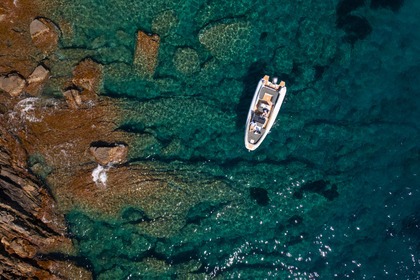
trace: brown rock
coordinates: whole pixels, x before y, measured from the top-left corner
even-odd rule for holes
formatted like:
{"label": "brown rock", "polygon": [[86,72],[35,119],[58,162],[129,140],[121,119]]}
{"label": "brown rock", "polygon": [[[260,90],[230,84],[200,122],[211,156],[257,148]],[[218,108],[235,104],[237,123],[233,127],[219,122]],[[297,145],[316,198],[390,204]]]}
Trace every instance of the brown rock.
{"label": "brown rock", "polygon": [[102,71],[103,67],[99,64],[90,59],[85,59],[78,64],[73,70],[73,77],[72,81],[74,85],[85,90],[82,93],[82,99],[91,99],[95,97],[99,92],[102,79]]}
{"label": "brown rock", "polygon": [[28,78],[27,80],[29,84],[34,83],[44,82],[49,76],[49,72],[44,66],[40,65],[39,64]]}
{"label": "brown rock", "polygon": [[20,238],[15,238],[10,242],[6,240],[6,238],[2,237],[1,241],[6,251],[10,254],[15,254],[22,258],[33,258],[39,249],[31,244],[30,242],[24,239]]}
{"label": "brown rock", "polygon": [[8,16],[9,18],[11,11],[11,1],[2,1],[0,4],[0,21],[3,21],[7,19]]}
{"label": "brown rock", "polygon": [[97,147],[91,146],[89,150],[95,159],[99,164],[104,166],[110,164],[120,164],[126,161],[127,154],[128,152],[128,148],[126,145],[120,144],[114,144],[109,146],[103,147]]}
{"label": "brown rock", "polygon": [[42,20],[36,19],[32,21],[30,25],[30,31],[31,37],[34,37],[45,32],[48,32],[49,30],[48,26],[41,21]]}
{"label": "brown rock", "polygon": [[58,43],[59,35],[59,30],[57,26],[50,20],[45,18],[37,18],[32,21],[29,27],[30,32],[33,44],[41,50],[45,52],[48,52],[53,50],[57,47]]}
{"label": "brown rock", "polygon": [[44,84],[48,79],[50,75],[50,72],[42,65],[38,65],[32,73],[27,79],[28,85],[25,91],[30,94],[36,96],[34,95],[39,95],[42,89]]}
{"label": "brown rock", "polygon": [[149,35],[142,31],[138,31],[137,36],[137,41],[134,59],[134,64],[138,69],[141,75],[148,77],[154,76],[155,69],[157,65],[158,54],[160,42],[160,38],[158,34],[153,34]]}
{"label": "brown rock", "polygon": [[[51,273],[59,279],[90,279],[92,278],[91,274],[87,271],[71,263],[64,261],[37,261],[37,264]],[[40,279],[46,279],[41,277]]]}
{"label": "brown rock", "polygon": [[31,37],[29,33],[29,23],[37,16],[35,15],[41,13],[37,10],[39,6],[32,1],[22,0],[17,1],[11,0],[0,0],[0,7],[0,73],[5,73],[18,72],[24,77],[28,76],[44,56],[32,43]]}
{"label": "brown rock", "polygon": [[75,109],[76,109],[82,104],[82,100],[80,96],[80,92],[77,90],[72,89],[65,91],[63,94],[66,99],[66,101],[70,108]]}
{"label": "brown rock", "polygon": [[16,74],[11,74],[7,76],[1,76],[0,79],[0,89],[5,91],[11,95],[12,96],[17,96],[22,93],[26,85],[26,82],[20,75]]}

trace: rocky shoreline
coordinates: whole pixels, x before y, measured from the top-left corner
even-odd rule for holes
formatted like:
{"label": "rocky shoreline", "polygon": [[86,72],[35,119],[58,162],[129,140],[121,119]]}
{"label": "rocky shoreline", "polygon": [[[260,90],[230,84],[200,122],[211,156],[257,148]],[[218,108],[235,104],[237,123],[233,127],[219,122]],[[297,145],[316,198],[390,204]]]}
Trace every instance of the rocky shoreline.
{"label": "rocky shoreline", "polygon": [[[0,125],[0,190],[1,194],[0,209],[0,236],[1,240],[0,267],[1,274],[4,279],[25,279],[29,278],[46,279],[91,279],[90,271],[76,265],[73,261],[67,260],[74,252],[72,241],[67,237],[67,229],[63,214],[58,213],[56,203],[49,192],[41,181],[28,171],[26,162],[27,158],[26,152],[17,138]],[[3,124],[4,118],[0,117]]]}
{"label": "rocky shoreline", "polygon": [[[56,23],[48,17],[47,11],[55,8],[52,2],[22,0],[18,1],[7,0],[0,3],[0,194],[0,218],[0,274],[6,279],[92,279],[92,274],[83,262],[77,261],[77,247],[70,238],[65,219],[66,213],[75,207],[97,215],[117,215],[126,202],[127,195],[131,196],[131,202],[135,204],[138,197],[147,200],[147,192],[138,191],[134,196],[132,188],[140,181],[144,187],[154,192],[153,188],[162,185],[160,180],[130,172],[124,165],[127,160],[130,144],[135,136],[117,128],[122,114],[121,103],[99,95],[102,86],[103,66],[90,58],[86,50],[76,50],[66,59],[62,59],[62,52],[67,52],[59,47],[60,37],[71,31],[63,22]],[[150,78],[155,70],[159,45],[159,36],[138,31],[136,48],[133,63],[136,69],[144,78]],[[107,189],[108,175],[111,183]]]}
{"label": "rocky shoreline", "polygon": [[[101,66],[89,59],[81,60],[67,76],[55,78],[53,69],[57,61],[54,57],[61,31],[57,25],[47,18],[40,16],[42,8],[39,4],[28,1],[11,1],[7,0],[0,3],[0,189],[1,196],[0,201],[0,273],[3,279],[92,279],[92,273],[76,261],[74,245],[69,237],[63,211],[56,201],[54,190],[50,189],[50,184],[63,185],[65,179],[84,169],[83,164],[87,162],[93,164],[95,158],[101,162],[109,161],[119,163],[127,156],[127,144],[117,146],[116,150],[109,146],[103,147],[99,143],[112,143],[120,136],[118,132],[112,133],[116,126],[114,122],[118,111],[109,100],[98,98],[102,72]],[[52,84],[62,90],[62,98],[50,98],[43,96],[43,89]],[[46,177],[52,173],[51,179]]]}
{"label": "rocky shoreline", "polygon": [[[104,271],[77,260],[79,245],[85,240],[71,240],[65,217],[74,209],[95,218],[110,218],[129,222],[138,232],[134,238],[154,240],[152,244],[133,240],[134,248],[129,247],[130,255],[143,257],[145,266],[150,264],[155,272],[170,268],[171,251],[167,251],[162,260],[147,255],[150,251],[159,250],[158,238],[168,238],[175,235],[186,226],[188,215],[196,216],[195,212],[200,212],[202,202],[224,206],[235,195],[226,183],[209,179],[205,176],[200,177],[186,167],[181,170],[164,164],[135,162],[130,156],[130,149],[135,141],[148,141],[147,135],[121,129],[121,118],[126,114],[123,101],[100,96],[104,67],[90,58],[86,50],[63,50],[58,45],[62,23],[55,23],[43,12],[42,5],[23,0],[16,6],[14,2],[9,0],[0,4],[0,49],[3,54],[0,58],[0,186],[1,198],[0,229],[1,251],[0,272],[5,279],[91,279]],[[138,31],[133,60],[133,71],[145,79],[151,79],[156,68],[160,41],[159,36]],[[117,259],[109,257],[106,270]],[[195,265],[184,269],[186,273],[197,269]],[[188,179],[188,172],[194,173],[194,183]],[[63,60],[62,53],[68,54]],[[188,72],[196,71],[192,68]]]}

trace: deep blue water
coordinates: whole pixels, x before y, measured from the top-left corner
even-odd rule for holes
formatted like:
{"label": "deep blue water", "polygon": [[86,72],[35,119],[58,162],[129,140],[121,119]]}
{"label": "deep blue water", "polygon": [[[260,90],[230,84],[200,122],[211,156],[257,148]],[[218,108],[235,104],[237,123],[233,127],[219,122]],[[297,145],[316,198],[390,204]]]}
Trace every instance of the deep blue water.
{"label": "deep blue water", "polygon": [[[73,32],[62,36],[60,56],[69,61],[89,56],[105,66],[103,94],[123,100],[126,116],[120,128],[136,135],[135,144],[129,148],[132,167],[145,164],[151,170],[168,170],[160,175],[171,190],[123,209],[120,216],[107,219],[93,217],[76,209],[68,214],[70,229],[77,242],[80,256],[84,258],[98,279],[142,279],[157,278],[202,279],[216,277],[223,279],[420,279],[420,125],[420,55],[420,2],[416,1],[249,1],[190,0],[186,1],[114,1],[75,0],[56,12],[55,22],[72,22]],[[256,152],[248,152],[244,147],[243,139],[246,114],[257,82],[265,74],[277,76],[286,81],[288,92],[277,121],[270,134]],[[152,78],[140,76],[132,64],[136,30],[158,33],[161,38],[157,68]]]}

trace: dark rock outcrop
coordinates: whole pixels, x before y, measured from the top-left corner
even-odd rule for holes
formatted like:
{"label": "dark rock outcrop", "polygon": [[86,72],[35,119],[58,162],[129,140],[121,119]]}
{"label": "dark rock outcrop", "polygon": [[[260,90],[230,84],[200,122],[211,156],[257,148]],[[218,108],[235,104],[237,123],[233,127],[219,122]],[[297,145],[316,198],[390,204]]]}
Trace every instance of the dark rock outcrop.
{"label": "dark rock outcrop", "polygon": [[72,253],[73,249],[72,242],[66,235],[66,226],[63,215],[57,212],[55,202],[47,190],[36,177],[29,173],[26,167],[26,153],[14,136],[7,132],[5,128],[1,125],[0,130],[0,263],[1,279],[91,279],[91,274],[86,270],[77,266],[72,261],[56,260],[52,256],[58,254],[65,256]]}

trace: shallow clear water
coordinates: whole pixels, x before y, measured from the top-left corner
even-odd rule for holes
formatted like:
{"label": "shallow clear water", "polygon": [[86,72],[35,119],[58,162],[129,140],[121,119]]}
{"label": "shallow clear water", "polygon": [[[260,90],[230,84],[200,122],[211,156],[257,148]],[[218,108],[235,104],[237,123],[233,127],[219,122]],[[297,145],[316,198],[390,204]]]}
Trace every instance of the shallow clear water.
{"label": "shallow clear water", "polygon": [[[126,117],[120,128],[138,136],[129,156],[133,164],[148,164],[153,168],[170,170],[183,180],[181,187],[194,199],[188,200],[185,212],[170,208],[176,198],[166,197],[162,204],[166,226],[151,230],[144,225],[152,215],[143,209],[129,207],[113,220],[98,220],[74,209],[68,216],[70,229],[78,243],[80,254],[98,279],[203,278],[285,279],[420,279],[419,152],[420,58],[419,3],[415,1],[333,1],[221,1],[217,0],[175,1],[100,1],[78,0],[63,4],[55,18],[72,23],[73,33],[63,36],[61,56],[64,61],[89,55],[105,66],[103,94],[125,100]],[[256,85],[263,74],[276,75],[287,82],[288,93],[273,130],[256,152],[247,152],[243,140],[245,117]],[[151,80],[138,75],[132,65],[136,32],[140,29],[161,35],[157,69]]]}

